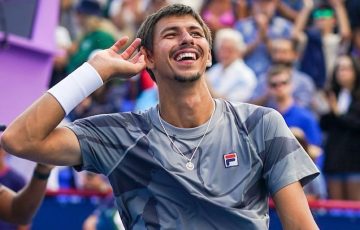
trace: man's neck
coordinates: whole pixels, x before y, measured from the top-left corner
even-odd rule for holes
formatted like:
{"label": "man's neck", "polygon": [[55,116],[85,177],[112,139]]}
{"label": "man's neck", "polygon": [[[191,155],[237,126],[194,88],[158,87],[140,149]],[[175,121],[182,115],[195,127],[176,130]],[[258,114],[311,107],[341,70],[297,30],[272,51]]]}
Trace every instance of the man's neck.
{"label": "man's neck", "polygon": [[160,114],[162,118],[169,123],[177,127],[186,128],[190,128],[199,126],[207,122],[211,115],[214,109],[215,104],[207,87],[205,80],[201,79],[197,82],[193,83],[179,83],[175,85],[171,86],[163,86],[159,85],[159,104]]}

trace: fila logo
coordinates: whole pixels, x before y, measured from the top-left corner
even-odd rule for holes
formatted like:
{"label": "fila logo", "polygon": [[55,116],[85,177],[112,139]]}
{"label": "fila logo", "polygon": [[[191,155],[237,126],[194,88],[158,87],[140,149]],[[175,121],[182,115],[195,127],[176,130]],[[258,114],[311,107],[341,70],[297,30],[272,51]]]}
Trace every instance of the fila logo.
{"label": "fila logo", "polygon": [[226,168],[237,166],[238,166],[238,162],[237,155],[236,153],[227,153],[229,154],[224,154],[224,163]]}

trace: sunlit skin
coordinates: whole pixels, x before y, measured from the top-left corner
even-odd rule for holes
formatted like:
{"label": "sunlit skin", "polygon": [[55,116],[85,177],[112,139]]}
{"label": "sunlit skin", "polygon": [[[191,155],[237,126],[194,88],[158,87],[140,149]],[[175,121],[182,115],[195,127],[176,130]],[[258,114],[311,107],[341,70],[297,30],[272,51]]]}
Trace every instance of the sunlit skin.
{"label": "sunlit skin", "polygon": [[[148,55],[149,58],[147,64],[148,68],[152,69],[159,84],[163,81],[167,79],[177,80],[182,82],[187,80],[190,81],[200,78],[203,74],[206,68],[206,63],[211,60],[209,45],[202,29],[198,22],[192,16],[184,16],[180,17],[169,17],[161,19],[156,25],[154,35],[154,48],[152,54]],[[184,53],[187,52],[196,53],[196,60],[190,60],[176,61],[175,58],[179,53]],[[155,64],[154,60],[157,60]]]}
{"label": "sunlit skin", "polygon": [[[174,126],[187,128],[196,127],[204,123],[209,119],[214,107],[214,103],[208,89],[204,74],[206,69],[206,65],[211,62],[211,56],[209,44],[205,37],[204,32],[199,23],[191,16],[176,16],[166,17],[159,20],[155,27],[153,46],[153,52],[143,49],[145,56],[147,67],[153,71],[156,79],[159,91],[159,104],[161,117]],[[183,53],[192,53],[196,58],[187,60],[175,60]]]}

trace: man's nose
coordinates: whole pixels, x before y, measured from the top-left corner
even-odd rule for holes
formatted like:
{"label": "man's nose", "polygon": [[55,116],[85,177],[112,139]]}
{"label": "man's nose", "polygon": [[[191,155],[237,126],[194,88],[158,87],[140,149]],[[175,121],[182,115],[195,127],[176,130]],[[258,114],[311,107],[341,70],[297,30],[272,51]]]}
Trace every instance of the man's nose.
{"label": "man's nose", "polygon": [[182,39],[181,42],[181,44],[194,44],[194,39],[189,32],[183,32],[181,39]]}

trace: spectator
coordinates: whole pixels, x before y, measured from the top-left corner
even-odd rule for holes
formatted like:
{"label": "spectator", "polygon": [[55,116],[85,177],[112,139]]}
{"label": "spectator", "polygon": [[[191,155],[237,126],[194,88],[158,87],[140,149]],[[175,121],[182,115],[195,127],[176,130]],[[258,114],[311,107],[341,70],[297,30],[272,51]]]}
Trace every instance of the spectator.
{"label": "spectator", "polygon": [[84,62],[87,61],[92,52],[99,49],[104,49],[110,47],[115,41],[114,35],[110,33],[104,29],[104,20],[101,16],[102,14],[102,10],[99,3],[93,0],[81,0],[76,7],[77,16],[77,20],[81,28],[82,34],[81,39],[75,44],[70,53],[69,61],[66,68],[67,73],[72,72]]}
{"label": "spectator", "polygon": [[292,95],[293,86],[290,69],[289,67],[282,65],[274,65],[269,71],[267,77],[267,81],[269,89],[269,96],[274,98],[275,103],[275,107],[282,115],[286,123],[289,127],[297,127],[303,130],[305,134],[310,145],[317,146],[319,151],[314,152],[315,156],[311,156],[313,159],[318,157],[321,152],[320,146],[322,141],[320,128],[315,116],[311,112],[305,108],[301,107],[296,104]]}
{"label": "spectator", "polygon": [[[273,65],[277,65],[277,64],[289,66],[291,70],[291,76],[293,88],[293,97],[296,104],[303,107],[311,108],[312,100],[314,96],[315,92],[315,86],[312,78],[305,73],[300,71],[296,67],[296,62],[298,58],[298,44],[295,40],[286,38],[277,38],[269,40],[269,51]],[[270,100],[269,93],[267,85],[267,74],[262,74],[259,79],[256,89],[255,89],[251,99],[251,102],[258,105],[262,105],[266,106],[273,107],[275,102]]]}
{"label": "spectator", "polygon": [[235,25],[236,29],[241,32],[247,45],[247,49],[244,58],[245,62],[255,73],[257,77],[266,72],[271,62],[270,57],[267,51],[267,40],[279,37],[290,37],[292,29],[292,23],[289,21],[275,14],[277,9],[277,0],[253,0],[251,7],[252,16],[248,18],[237,21]]}
{"label": "spectator", "polygon": [[227,100],[245,102],[250,98],[258,82],[254,73],[242,60],[243,55],[246,48],[241,34],[237,30],[229,28],[219,30],[216,34],[215,44],[215,53],[219,62],[216,64],[206,72],[207,79],[213,98],[223,98]]}
{"label": "spectator", "polygon": [[324,172],[326,173],[330,199],[360,200],[360,108],[360,73],[359,68],[353,59],[347,56],[340,56],[337,61],[335,67],[329,90],[327,94],[330,112],[321,117],[321,125],[323,129],[327,134],[327,138],[324,147],[325,153]]}

